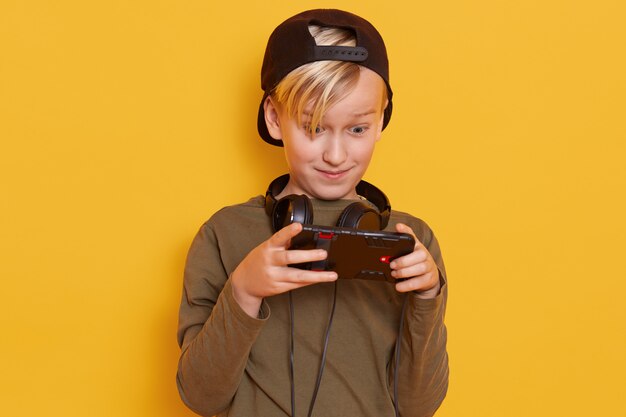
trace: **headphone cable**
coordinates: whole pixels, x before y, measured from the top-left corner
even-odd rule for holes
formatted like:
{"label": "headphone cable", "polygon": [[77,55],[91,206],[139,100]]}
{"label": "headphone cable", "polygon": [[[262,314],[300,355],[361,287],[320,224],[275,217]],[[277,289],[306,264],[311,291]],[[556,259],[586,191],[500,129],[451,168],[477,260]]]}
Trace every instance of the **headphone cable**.
{"label": "headphone cable", "polygon": [[312,416],[313,409],[321,382],[323,372],[325,364],[330,331],[334,315],[336,303],[337,295],[337,280],[333,284],[334,288],[332,309],[330,314],[326,332],[322,357],[315,388],[311,401],[309,410],[308,417]]}
{"label": "headphone cable", "polygon": [[292,292],[288,291],[288,296],[290,312],[290,370],[291,394],[291,416],[295,417],[295,390],[294,367],[294,311],[292,299]]}
{"label": "headphone cable", "polygon": [[408,297],[405,294],[403,301],[398,329],[398,334],[396,342],[395,351],[394,376],[393,401],[394,400],[395,417],[399,417],[398,389],[398,385],[399,377],[398,377],[400,366],[400,359],[401,349],[402,335],[404,320],[406,306]]}
{"label": "headphone cable", "polygon": [[[311,417],[321,382],[325,364],[330,332],[334,315],[337,297],[337,283],[336,280],[333,284],[333,302],[329,318],[325,335],[324,346],[317,378],[309,409],[308,413],[308,417]],[[294,365],[294,311],[291,290],[289,294],[290,320],[290,366],[291,388],[291,401],[292,417],[295,417],[295,388]]]}

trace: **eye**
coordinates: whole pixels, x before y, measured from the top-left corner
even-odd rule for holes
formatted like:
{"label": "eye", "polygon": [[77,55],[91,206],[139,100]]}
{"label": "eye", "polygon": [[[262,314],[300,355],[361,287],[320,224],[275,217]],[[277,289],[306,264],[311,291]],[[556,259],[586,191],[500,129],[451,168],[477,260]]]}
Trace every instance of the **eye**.
{"label": "eye", "polygon": [[306,124],[302,126],[307,135],[318,135],[324,132],[324,129],[320,125],[316,126],[315,130],[313,132],[311,125],[307,124]]}
{"label": "eye", "polygon": [[366,130],[367,132],[367,127],[365,126],[355,126],[350,129],[351,133],[352,133],[359,136],[365,134]]}

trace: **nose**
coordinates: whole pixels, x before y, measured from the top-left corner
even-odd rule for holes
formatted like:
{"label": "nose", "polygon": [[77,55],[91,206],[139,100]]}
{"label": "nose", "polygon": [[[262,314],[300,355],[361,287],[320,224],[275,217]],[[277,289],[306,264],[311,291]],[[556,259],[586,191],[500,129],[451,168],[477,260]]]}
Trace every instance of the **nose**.
{"label": "nose", "polygon": [[336,166],[340,166],[346,159],[348,154],[345,144],[340,135],[333,135],[332,137],[328,137],[325,146],[323,154],[323,160],[330,165]]}

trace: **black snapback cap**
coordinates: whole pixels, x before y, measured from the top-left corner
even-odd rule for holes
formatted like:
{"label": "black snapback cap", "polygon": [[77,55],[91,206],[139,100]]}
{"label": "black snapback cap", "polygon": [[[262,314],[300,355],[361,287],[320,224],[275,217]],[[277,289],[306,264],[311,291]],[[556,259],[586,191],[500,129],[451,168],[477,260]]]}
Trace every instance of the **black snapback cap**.
{"label": "black snapback cap", "polygon": [[[388,125],[392,111],[392,91],[389,81],[389,67],[386,49],[382,37],[373,25],[366,20],[352,13],[335,9],[316,9],[300,13],[286,20],[277,27],[269,37],[261,70],[261,84],[264,94],[260,104],[257,124],[259,134],[264,141],[276,146],[283,146],[282,141],[273,139],[267,129],[264,116],[264,102],[271,92],[289,72],[307,63],[325,60],[332,60],[354,62],[376,72],[386,83],[389,102],[384,112],[383,129]],[[315,25],[348,29],[354,33],[356,40],[356,47],[340,46],[318,46],[309,30],[309,25]]]}

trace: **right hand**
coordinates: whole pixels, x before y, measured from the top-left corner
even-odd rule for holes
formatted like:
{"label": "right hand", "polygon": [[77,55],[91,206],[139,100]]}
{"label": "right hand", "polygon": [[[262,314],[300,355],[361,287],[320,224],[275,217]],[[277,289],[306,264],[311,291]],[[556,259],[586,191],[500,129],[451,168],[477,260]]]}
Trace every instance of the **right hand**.
{"label": "right hand", "polygon": [[252,250],[237,267],[231,275],[231,281],[234,298],[246,313],[253,317],[257,317],[263,298],[279,294],[315,283],[335,281],[338,277],[336,272],[330,271],[310,271],[287,266],[293,264],[323,260],[327,257],[327,252],[322,249],[300,250],[289,250],[291,239],[297,235],[302,229],[302,225],[298,223],[292,223],[277,232],[267,240]]}

